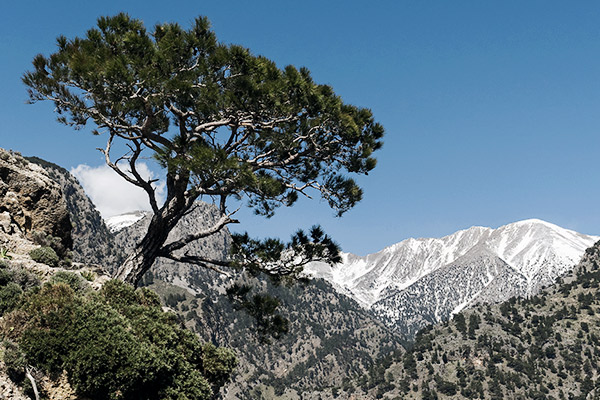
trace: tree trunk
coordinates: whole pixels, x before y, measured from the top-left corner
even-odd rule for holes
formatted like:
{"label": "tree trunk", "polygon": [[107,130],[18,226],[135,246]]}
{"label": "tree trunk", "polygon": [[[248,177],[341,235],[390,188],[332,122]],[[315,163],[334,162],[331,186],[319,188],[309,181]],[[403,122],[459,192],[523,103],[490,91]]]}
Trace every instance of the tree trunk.
{"label": "tree trunk", "polygon": [[[137,286],[144,274],[151,268],[159,254],[160,249],[166,240],[169,232],[168,230],[157,226],[151,223],[147,232],[141,242],[137,244],[133,251],[119,268],[114,278],[118,279],[131,284]],[[156,217],[154,215],[153,222]]]}
{"label": "tree trunk", "polygon": [[166,241],[169,233],[184,214],[186,208],[184,204],[174,201],[169,206],[165,205],[159,214],[154,214],[145,235],[125,261],[119,268],[114,277],[115,278],[131,284],[137,286],[143,276],[152,266],[160,254],[160,250]]}
{"label": "tree trunk", "polygon": [[193,197],[187,191],[189,180],[189,171],[169,170],[167,174],[167,200],[159,211],[153,215],[147,231],[143,239],[136,246],[133,251],[119,268],[114,278],[118,279],[131,284],[137,287],[144,274],[151,268],[155,261],[159,256],[162,247],[166,241],[170,232],[185,213],[192,206],[194,201],[197,196]]}

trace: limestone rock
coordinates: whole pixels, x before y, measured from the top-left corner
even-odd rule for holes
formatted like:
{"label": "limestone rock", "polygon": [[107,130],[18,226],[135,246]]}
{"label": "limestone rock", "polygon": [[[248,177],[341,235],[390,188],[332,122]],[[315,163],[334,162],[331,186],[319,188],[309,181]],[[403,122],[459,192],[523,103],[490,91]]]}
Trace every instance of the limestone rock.
{"label": "limestone rock", "polygon": [[82,187],[74,176],[67,170],[57,165],[36,157],[27,157],[27,160],[40,166],[45,170],[50,178],[59,185],[64,196],[73,227],[72,232],[73,244],[72,261],[77,262],[102,266],[107,271],[111,271],[124,260],[123,250],[115,245],[113,236],[105,224],[99,212],[85,193]]}
{"label": "limestone rock", "polygon": [[72,245],[70,216],[59,186],[51,180],[47,173],[40,167],[27,161],[17,153],[0,149],[0,231],[6,235],[22,235],[31,239],[35,231],[59,238],[64,249],[71,249]]}

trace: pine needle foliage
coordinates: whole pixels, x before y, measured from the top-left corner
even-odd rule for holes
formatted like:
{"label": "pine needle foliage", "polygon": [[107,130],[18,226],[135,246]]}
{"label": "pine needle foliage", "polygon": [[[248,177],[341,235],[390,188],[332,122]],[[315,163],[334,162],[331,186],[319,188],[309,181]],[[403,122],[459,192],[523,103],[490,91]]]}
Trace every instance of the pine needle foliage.
{"label": "pine needle foliage", "polygon": [[[39,55],[34,58],[32,70],[24,74],[23,81],[28,87],[31,102],[49,100],[54,103],[59,122],[79,129],[91,125],[94,133],[108,136],[107,145],[103,150],[107,164],[128,181],[147,192],[154,215],[148,234],[116,276],[131,283],[137,283],[158,256],[209,267],[216,265],[209,260],[182,257],[177,251],[189,243],[238,221],[232,217],[241,199],[258,214],[271,217],[279,206],[291,206],[302,196],[321,196],[339,217],[361,200],[363,191],[349,174],[366,174],[377,165],[372,153],[382,146],[383,127],[375,121],[370,110],[344,103],[329,85],[315,84],[308,69],[291,66],[280,68],[272,60],[253,54],[244,47],[219,43],[206,17],[198,17],[188,30],[175,23],[158,24],[149,32],[141,21],[122,13],[111,17],[103,17],[83,37],[57,38],[57,51],[49,56]],[[166,243],[168,233],[199,197],[213,198],[222,215],[218,223],[203,236],[199,234],[175,243]],[[157,202],[153,180],[144,178],[137,169],[137,163],[149,151],[166,172],[167,196],[164,206]],[[115,148],[126,148],[126,153],[114,156]],[[118,141],[126,146],[112,147]]]}

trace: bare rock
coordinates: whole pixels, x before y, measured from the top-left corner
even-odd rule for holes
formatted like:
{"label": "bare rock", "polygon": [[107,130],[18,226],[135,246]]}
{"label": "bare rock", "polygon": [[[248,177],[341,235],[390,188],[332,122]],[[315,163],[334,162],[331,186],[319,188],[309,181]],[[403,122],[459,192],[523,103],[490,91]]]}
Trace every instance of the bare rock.
{"label": "bare rock", "polygon": [[70,216],[59,186],[53,182],[45,171],[37,165],[30,163],[17,153],[0,149],[0,231],[7,235],[23,235],[30,239],[35,232],[40,232],[58,238],[65,249],[71,249],[72,245]]}
{"label": "bare rock", "polygon": [[99,212],[85,193],[82,187],[74,176],[67,170],[55,164],[36,157],[26,157],[27,160],[42,167],[51,179],[59,185],[64,196],[73,226],[72,233],[73,242],[72,261],[90,265],[94,264],[103,266],[106,271],[111,271],[122,262],[125,257],[121,248],[115,245],[113,236],[105,224]]}
{"label": "bare rock", "polygon": [[49,399],[72,400],[83,400],[83,398],[77,395],[75,391],[69,383],[68,381],[66,372],[63,372],[58,378],[53,380],[46,376],[41,380],[41,386]]}
{"label": "bare rock", "polygon": [[[10,379],[6,371],[6,366],[3,361],[0,361],[0,400],[30,400],[30,397],[26,396],[23,392],[21,388]],[[4,350],[3,346],[1,350]]]}

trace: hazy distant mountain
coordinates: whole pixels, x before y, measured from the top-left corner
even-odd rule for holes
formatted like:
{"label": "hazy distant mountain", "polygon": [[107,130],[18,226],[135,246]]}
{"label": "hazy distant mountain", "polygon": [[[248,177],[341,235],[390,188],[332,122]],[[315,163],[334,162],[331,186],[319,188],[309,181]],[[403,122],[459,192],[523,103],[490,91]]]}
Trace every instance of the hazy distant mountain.
{"label": "hazy distant mountain", "polygon": [[446,319],[470,304],[481,302],[499,302],[514,296],[525,296],[537,293],[541,288],[554,282],[556,278],[570,270],[579,260],[586,249],[600,238],[582,234],[536,219],[530,219],[509,224],[496,229],[481,227],[472,227],[438,239],[408,239],[365,257],[345,253],[343,262],[333,267],[323,264],[312,264],[306,269],[310,274],[328,280],[340,291],[352,297],[366,308],[370,309],[389,326],[411,337],[423,326]]}

